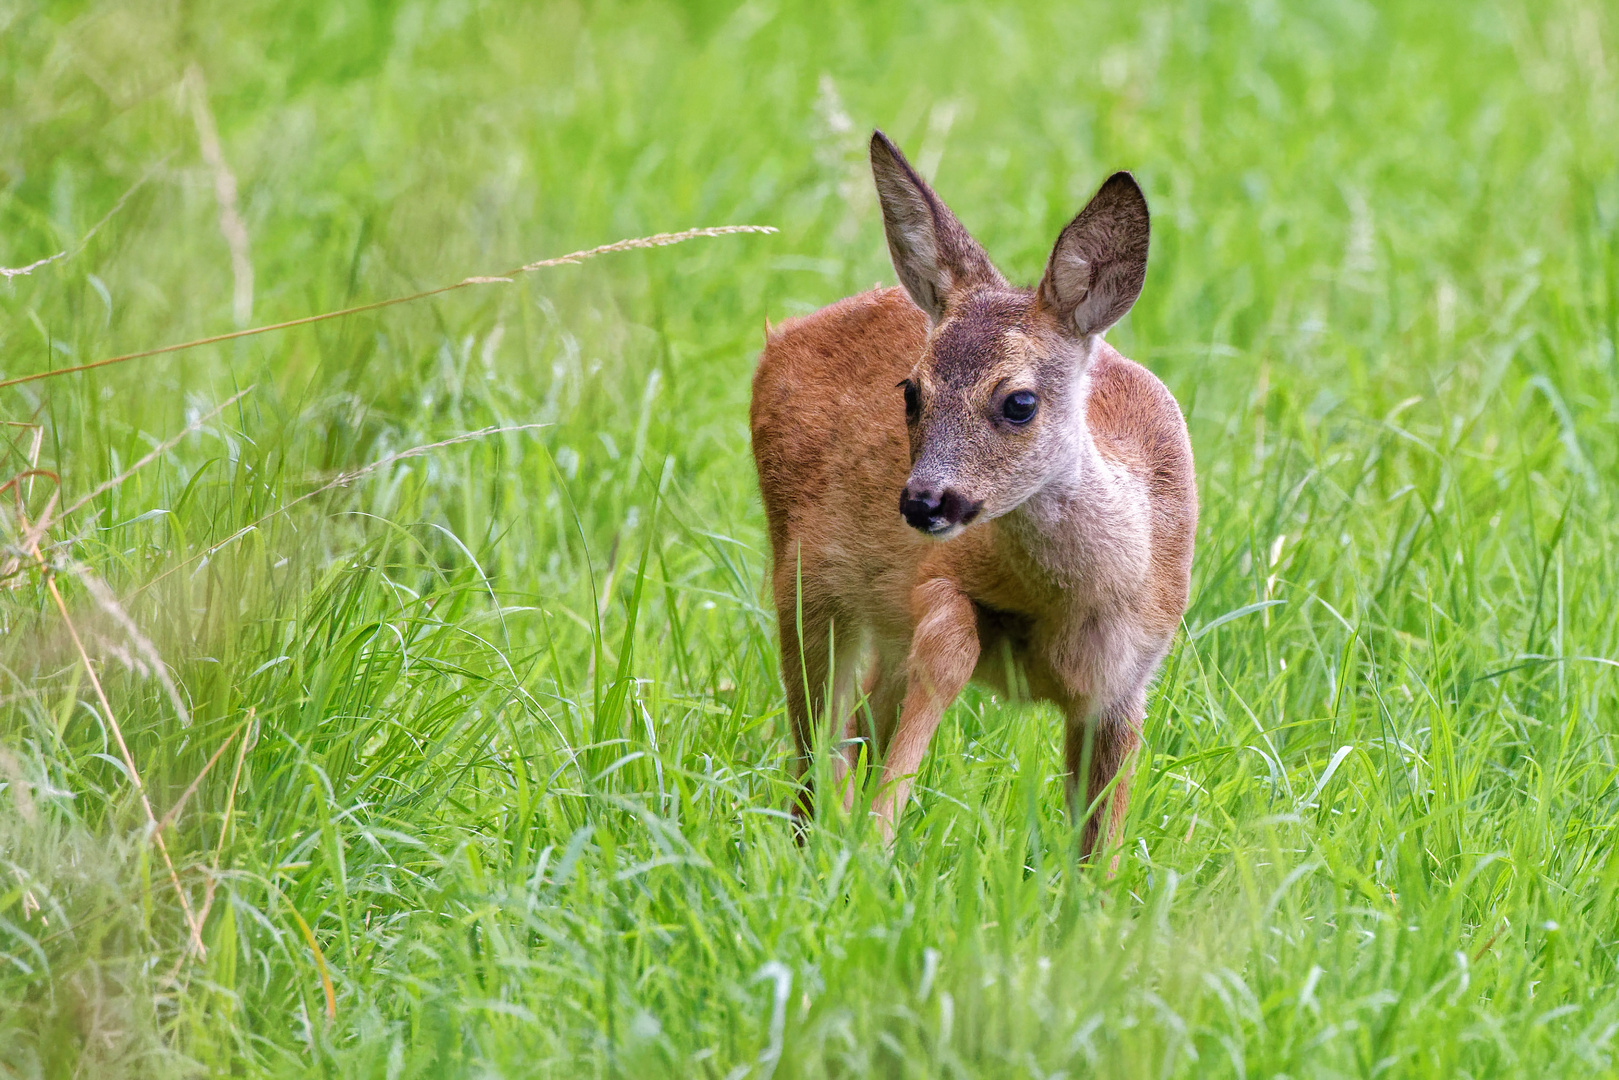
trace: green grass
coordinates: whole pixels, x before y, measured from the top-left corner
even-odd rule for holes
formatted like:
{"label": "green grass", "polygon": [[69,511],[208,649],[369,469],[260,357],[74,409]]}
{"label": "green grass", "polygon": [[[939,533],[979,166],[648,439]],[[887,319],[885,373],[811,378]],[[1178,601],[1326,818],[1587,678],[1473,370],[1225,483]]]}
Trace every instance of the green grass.
{"label": "green grass", "polygon": [[[249,747],[232,742],[164,835],[193,909],[212,894],[200,961],[99,702],[40,574],[25,564],[0,595],[0,1077],[243,1075],[464,1076],[1532,1077],[1619,1074],[1619,760],[1619,18],[1611,5],[1568,0],[1030,5],[683,4],[19,3],[0,6],[0,265],[69,256],[0,284],[0,379],[232,330],[232,265],[181,77],[200,64],[250,240],[256,323],[386,298],[626,236],[707,224],[766,223],[782,231],[617,255],[366,315],[0,390],[9,478],[41,443],[24,513],[80,498],[241,389],[245,398],[50,530],[45,551],[160,816],[238,729]],[[1155,211],[1152,262],[1141,302],[1111,340],[1164,378],[1189,416],[1203,502],[1191,610],[1151,700],[1145,751],[1116,878],[1078,869],[1062,804],[1057,718],[970,692],[946,715],[892,856],[861,822],[828,820],[795,847],[765,548],[744,416],[761,325],[892,278],[864,165],[863,139],[879,123],[911,153],[1011,277],[1034,279],[1057,231],[1111,169],[1135,169]],[[149,659],[84,582],[103,578],[164,661],[192,722],[186,729]],[[342,472],[489,425],[539,424],[406,457],[292,505]],[[20,521],[7,491],[4,554],[16,554]]]}

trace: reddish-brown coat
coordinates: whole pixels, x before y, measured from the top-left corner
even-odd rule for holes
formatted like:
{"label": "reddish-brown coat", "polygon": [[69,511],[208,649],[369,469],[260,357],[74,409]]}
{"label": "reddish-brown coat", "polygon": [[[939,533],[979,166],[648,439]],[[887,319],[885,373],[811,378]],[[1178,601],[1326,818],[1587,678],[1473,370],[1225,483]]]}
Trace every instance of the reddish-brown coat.
{"label": "reddish-brown coat", "polygon": [[[1171,643],[1187,600],[1196,501],[1190,448],[1178,406],[1159,381],[1105,344],[1101,335],[1131,308],[1144,282],[1150,230],[1145,196],[1129,173],[1115,173],[1059,237],[1037,289],[1014,289],[892,142],[877,131],[870,152],[887,238],[902,289],[873,290],[771,331],[753,384],[752,439],[771,536],[783,679],[801,768],[816,743],[815,722],[839,717],[846,739],[863,734],[882,764],[883,784],[873,812],[889,838],[943,711],[971,678],[1057,705],[1064,715],[1070,803],[1083,815],[1082,850],[1088,854],[1115,834],[1124,813],[1148,684]],[[847,743],[839,759],[845,807],[854,801],[847,768],[859,759]],[[863,664],[868,713],[855,707],[854,676]]]}
{"label": "reddish-brown coat", "polygon": [[[774,558],[774,593],[782,628],[784,676],[801,751],[814,743],[805,717],[824,708],[821,691],[831,656],[819,632],[842,626],[845,638],[869,628],[872,643],[846,641],[845,668],[870,651],[877,658],[867,686],[879,747],[889,741],[901,672],[922,683],[913,693],[954,696],[969,674],[1009,690],[1001,642],[1009,639],[1029,696],[1056,701],[1069,715],[1095,713],[1099,707],[1052,649],[1027,647],[1076,619],[1072,598],[1024,555],[1001,521],[986,522],[942,543],[920,535],[896,511],[911,463],[903,402],[894,385],[912,373],[927,343],[928,320],[900,288],[886,288],[844,299],[810,315],[781,323],[770,335],[754,378],[750,426]],[[1187,601],[1196,500],[1190,447],[1179,408],[1163,384],[1146,370],[1099,342],[1092,356],[1085,413],[1098,454],[1138,478],[1148,496],[1151,570],[1132,613],[1143,631],[1166,640],[1175,633]],[[1139,712],[1120,723],[1096,725],[1070,739],[1069,771],[1078,774],[1089,746],[1086,793],[1104,788],[1135,747]],[[975,633],[938,633],[916,640],[927,606],[916,603],[919,588],[927,602],[943,589],[958,589]],[[1124,809],[1128,785],[1122,782],[1103,825],[1113,825]],[[920,758],[930,726],[920,747],[887,746],[888,757]],[[809,688],[797,656],[810,660]]]}

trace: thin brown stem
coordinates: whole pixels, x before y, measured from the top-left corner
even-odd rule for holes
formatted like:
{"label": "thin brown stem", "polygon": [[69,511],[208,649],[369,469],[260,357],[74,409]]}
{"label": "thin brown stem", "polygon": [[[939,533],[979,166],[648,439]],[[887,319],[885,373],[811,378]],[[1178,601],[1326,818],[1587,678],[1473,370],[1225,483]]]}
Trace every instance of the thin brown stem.
{"label": "thin brown stem", "polygon": [[160,832],[167,828],[179,816],[190,797],[194,794],[217,761],[242,729],[247,721],[243,721],[220,745],[210,757],[202,769],[176,802],[158,823],[156,827]]}
{"label": "thin brown stem", "polygon": [[112,357],[89,363],[0,380],[0,389],[56,376],[86,371],[160,354],[169,353],[352,315],[428,298],[476,285],[509,282],[517,275],[548,267],[575,264],[596,256],[634,249],[667,246],[696,238],[745,233],[773,233],[778,230],[768,226],[734,225],[700,228],[623,240],[524,265],[501,275],[467,277],[453,284],[401,297],[387,299],[353,307]]}
{"label": "thin brown stem", "polygon": [[40,564],[48,590],[69,632],[117,744],[152,830],[152,836],[159,850],[181,906],[191,937],[191,942],[200,957],[207,952],[187,895],[180,884],[178,874],[168,850],[137,767],[93,665],[56,585],[54,576],[36,544],[31,552]]}

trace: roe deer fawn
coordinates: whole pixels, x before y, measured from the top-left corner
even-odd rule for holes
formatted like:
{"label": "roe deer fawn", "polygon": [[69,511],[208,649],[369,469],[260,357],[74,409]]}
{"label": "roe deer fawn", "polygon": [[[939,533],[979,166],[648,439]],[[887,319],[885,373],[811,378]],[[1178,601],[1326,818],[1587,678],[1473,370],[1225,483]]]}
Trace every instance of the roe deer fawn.
{"label": "roe deer fawn", "polygon": [[[896,147],[878,130],[869,151],[892,261],[903,288],[876,288],[770,330],[753,382],[750,430],[772,545],[783,680],[801,775],[812,752],[818,718],[842,719],[845,743],[836,765],[848,807],[857,736],[866,738],[883,770],[873,814],[890,843],[914,776],[945,709],[971,678],[1055,704],[1065,717],[1067,791],[1071,813],[1095,806],[1080,830],[1083,859],[1111,843],[1123,819],[1149,682],[1169,648],[1186,606],[1197,506],[1190,443],[1179,406],[1159,379],[1106,344],[1101,335],[1130,309],[1144,284],[1150,222],[1144,196],[1129,173],[1115,173],[1059,236],[1037,288],[1013,288]],[[856,668],[870,662],[864,686],[871,724],[856,705]],[[805,775],[797,814],[811,810]]]}

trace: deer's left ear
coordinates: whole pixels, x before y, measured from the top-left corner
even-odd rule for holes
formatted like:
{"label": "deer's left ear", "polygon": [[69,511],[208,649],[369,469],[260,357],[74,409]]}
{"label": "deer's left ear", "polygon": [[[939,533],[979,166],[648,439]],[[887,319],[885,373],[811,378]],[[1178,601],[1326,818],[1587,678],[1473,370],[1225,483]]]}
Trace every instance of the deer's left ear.
{"label": "deer's left ear", "polygon": [[1066,331],[1080,337],[1102,334],[1124,316],[1138,298],[1144,282],[1149,244],[1149,216],[1145,197],[1130,173],[1121,171],[1111,176],[1084,209],[1059,235],[1039,288],[1040,301]]}

